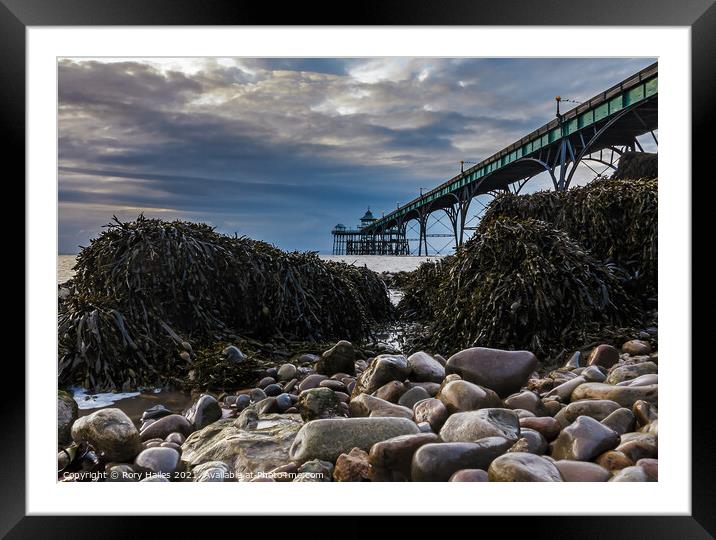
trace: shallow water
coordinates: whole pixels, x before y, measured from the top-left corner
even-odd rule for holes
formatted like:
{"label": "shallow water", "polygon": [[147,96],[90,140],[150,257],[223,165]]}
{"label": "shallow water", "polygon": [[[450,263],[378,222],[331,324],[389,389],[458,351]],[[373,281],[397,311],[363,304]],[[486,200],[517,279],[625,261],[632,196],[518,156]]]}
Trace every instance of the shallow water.
{"label": "shallow water", "polygon": [[107,407],[119,401],[129,399],[140,395],[140,392],[106,393],[88,394],[85,389],[77,387],[71,389],[74,398],[77,403],[80,410],[89,409],[95,409]]}
{"label": "shallow water", "polygon": [[193,402],[193,396],[188,392],[158,390],[144,390],[140,392],[111,393],[89,394],[82,388],[72,388],[75,400],[78,404],[80,417],[88,415],[100,409],[111,407],[120,409],[137,424],[143,412],[150,407],[160,404],[175,412],[181,413],[185,409]]}
{"label": "shallow water", "polygon": [[320,259],[343,262],[357,266],[365,266],[369,269],[379,273],[384,272],[395,273],[401,271],[410,271],[414,270],[422,263],[428,261],[437,261],[441,259],[441,256],[424,256],[420,257],[416,256],[382,256],[378,255],[370,256],[366,255],[362,256],[346,255],[319,255]]}
{"label": "shallow water", "polygon": [[76,259],[76,255],[58,255],[57,262],[57,283],[60,284],[65,282],[70,279],[74,276],[75,272],[73,268]]}

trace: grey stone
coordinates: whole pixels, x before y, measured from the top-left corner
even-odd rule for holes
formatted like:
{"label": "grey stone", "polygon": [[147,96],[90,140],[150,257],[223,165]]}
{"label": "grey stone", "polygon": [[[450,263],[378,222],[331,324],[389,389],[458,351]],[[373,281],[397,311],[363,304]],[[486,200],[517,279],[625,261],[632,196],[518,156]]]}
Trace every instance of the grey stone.
{"label": "grey stone", "polygon": [[486,408],[502,407],[502,402],[498,395],[494,391],[464,380],[453,380],[445,384],[437,395],[438,399],[443,402],[449,413],[463,412]]}
{"label": "grey stone", "polygon": [[266,393],[261,389],[259,388],[255,388],[250,391],[249,397],[250,395],[250,399],[253,403],[257,403],[267,398],[267,397]]}
{"label": "grey stone", "polygon": [[324,419],[311,421],[302,427],[291,447],[290,454],[291,461],[303,462],[313,459],[319,459],[334,462],[340,454],[345,453],[356,447],[368,452],[373,444],[398,436],[418,433],[419,429],[414,422],[405,418],[370,417],[366,418]]}
{"label": "grey stone", "polygon": [[631,408],[636,401],[642,400],[650,403],[654,405],[658,405],[658,385],[652,385],[635,387],[625,386],[617,386],[601,383],[585,383],[576,388],[572,393],[571,400],[576,401],[584,399],[606,399],[614,401],[624,407]]}
{"label": "grey stone", "polygon": [[440,430],[440,436],[443,441],[450,442],[472,442],[486,437],[499,436],[516,441],[520,436],[519,419],[512,409],[488,408],[475,411],[456,413],[450,416]]}
{"label": "grey stone", "polygon": [[246,356],[236,347],[232,345],[225,348],[222,352],[225,357],[229,360],[236,362],[242,362],[246,360]]}
{"label": "grey stone", "polygon": [[174,413],[162,404],[158,404],[151,407],[144,411],[141,417],[141,421],[144,422],[154,419],[155,420]]}
{"label": "grey stone", "polygon": [[617,367],[611,370],[606,380],[606,383],[614,385],[621,382],[637,378],[637,377],[648,374],[654,374],[658,373],[658,365],[650,361],[649,361],[637,364],[629,364]]}
{"label": "grey stone", "polygon": [[182,447],[182,460],[190,470],[209,462],[221,461],[236,475],[238,480],[249,480],[252,474],[269,471],[290,461],[289,456],[289,449],[303,423],[298,414],[269,414],[260,417],[252,426],[244,426],[239,422],[232,419],[225,419],[214,423],[188,437]]}
{"label": "grey stone", "polygon": [[318,387],[321,381],[328,379],[327,375],[317,374],[309,375],[299,383],[299,391],[304,391],[309,389]]}
{"label": "grey stone", "polygon": [[440,383],[445,377],[445,367],[430,355],[423,351],[420,351],[413,354],[407,359],[408,367],[410,370],[409,377],[411,381]]}
{"label": "grey stone", "polygon": [[303,463],[298,469],[298,476],[292,481],[297,482],[315,481],[324,482],[331,481],[334,469],[334,465],[330,462],[316,459]]}
{"label": "grey stone", "polygon": [[580,368],[581,364],[581,358],[582,356],[580,351],[576,351],[570,358],[566,364],[563,366],[571,369],[576,368]]}
{"label": "grey stone", "polygon": [[197,482],[217,482],[232,481],[231,472],[227,464],[221,461],[210,461],[197,466],[192,471],[192,481]]}
{"label": "grey stone", "polygon": [[544,395],[544,398],[554,398],[563,403],[568,402],[575,389],[586,383],[586,378],[580,375],[575,377],[560,384],[552,389]]}
{"label": "grey stone", "polygon": [[251,401],[250,395],[245,394],[237,396],[235,403],[237,411],[240,412],[250,405]]}
{"label": "grey stone", "polygon": [[405,357],[401,355],[378,355],[373,360],[357,379],[355,387],[352,394],[355,396],[360,393],[373,393],[385,384],[391,381],[404,381],[407,377],[410,371]]}
{"label": "grey stone", "polygon": [[530,375],[537,367],[537,359],[534,354],[528,351],[510,351],[478,347],[474,347],[460,351],[449,358],[446,367],[446,373],[456,373],[466,380],[495,391],[499,396],[507,396],[517,391],[526,384]]}
{"label": "grey stone", "polygon": [[263,390],[268,397],[275,397],[283,393],[283,389],[279,384],[273,383],[265,387]]}
{"label": "grey stone", "polygon": [[402,395],[408,390],[403,383],[399,381],[390,381],[382,386],[372,394],[374,396],[392,403],[397,403]]}
{"label": "grey stone", "polygon": [[487,469],[494,459],[507,451],[514,441],[500,437],[489,437],[473,442],[457,442],[431,443],[421,446],[415,453],[412,460],[411,473],[411,481],[437,481],[441,482],[448,481],[453,474],[459,470],[466,469]]}
{"label": "grey stone", "polygon": [[278,413],[279,409],[276,397],[270,396],[272,397],[268,397],[254,406],[258,415],[265,414],[274,413]]}
{"label": "grey stone", "polygon": [[86,442],[93,446],[96,451],[102,454],[107,461],[128,461],[135,457],[142,449],[139,432],[127,415],[118,408],[106,408],[80,418],[73,423],[71,430],[72,439],[76,442]]}
{"label": "grey stone", "polygon": [[551,454],[553,458],[581,461],[590,461],[606,451],[613,450],[619,443],[619,437],[616,432],[592,418],[587,416],[580,416],[571,424],[563,429],[554,443]]}
{"label": "grey stone", "polygon": [[431,398],[430,396],[424,388],[420,387],[413,387],[401,396],[399,400],[398,399],[398,404],[412,409],[415,404],[416,403],[422,400]]}
{"label": "grey stone", "polygon": [[400,436],[376,443],[370,449],[368,460],[373,468],[374,476],[373,481],[406,481],[410,479],[412,459],[417,449],[426,444],[439,442],[439,437],[433,433],[420,433]]}
{"label": "grey stone", "polygon": [[450,477],[449,482],[485,482],[489,481],[488,474],[487,472],[481,469],[463,469],[456,472]]}
{"label": "grey stone", "polygon": [[647,482],[649,480],[643,468],[639,466],[628,466],[616,472],[609,481],[612,482]]}
{"label": "grey stone", "polygon": [[316,373],[323,374],[330,377],[336,373],[345,373],[351,375],[355,375],[355,364],[356,356],[352,343],[343,340],[338,342],[329,350],[324,352],[315,364],[315,369]]}
{"label": "grey stone", "polygon": [[281,366],[278,370],[277,375],[279,381],[289,381],[295,378],[297,374],[297,369],[295,365],[290,363],[286,363]]}
{"label": "grey stone", "polygon": [[611,476],[611,472],[596,463],[568,460],[559,460],[554,462],[555,467],[558,469],[564,482],[607,482]]}
{"label": "grey stone", "polygon": [[185,416],[190,423],[198,430],[220,419],[222,415],[221,407],[214,397],[203,393],[197,400],[186,412]]}
{"label": "grey stone", "polygon": [[585,378],[586,382],[604,382],[607,376],[602,369],[598,366],[589,366],[581,372],[581,376]]}
{"label": "grey stone", "polygon": [[588,364],[589,366],[595,365],[603,367],[608,369],[619,361],[619,352],[612,346],[605,343],[594,348],[589,355]]}
{"label": "grey stone", "polygon": [[638,340],[631,340],[626,342],[622,346],[622,352],[626,353],[633,356],[644,355],[649,355],[652,350],[650,343],[648,341]]}
{"label": "grey stone", "polygon": [[613,412],[620,408],[619,404],[610,400],[584,400],[580,401],[575,401],[566,406],[563,413],[569,423],[573,422],[580,416],[588,416],[599,421],[603,420]]}
{"label": "grey stone", "polygon": [[602,424],[608,427],[620,435],[634,430],[636,422],[635,417],[631,410],[627,408],[619,408],[601,421]]}
{"label": "grey stone", "polygon": [[511,452],[498,457],[491,463],[488,469],[488,474],[490,482],[563,482],[562,477],[559,471],[553,462],[543,457],[529,453],[515,452]]}
{"label": "grey stone", "polygon": [[277,382],[276,381],[272,376],[267,376],[263,378],[258,382],[257,387],[265,390],[266,387]]}
{"label": "grey stone", "polygon": [[620,386],[628,386],[632,387],[643,386],[658,384],[658,374],[654,373],[655,374],[648,374],[642,375],[630,380],[623,381],[617,384]]}
{"label": "grey stone", "polygon": [[180,453],[173,448],[159,447],[144,449],[140,454],[136,456],[134,463],[134,468],[138,471],[147,472],[157,474],[171,474],[180,469]]}
{"label": "grey stone", "polygon": [[548,443],[544,436],[538,431],[528,428],[521,428],[519,437],[526,442],[526,447],[525,451],[531,453],[538,455],[542,455],[546,453],[548,449]]}
{"label": "grey stone", "polygon": [[299,395],[297,406],[302,418],[307,421],[323,418],[331,418],[339,415],[339,405],[340,401],[333,390],[322,387],[318,387],[303,391]]}
{"label": "grey stone", "polygon": [[448,411],[444,404],[439,400],[434,398],[429,398],[416,403],[413,407],[414,420],[419,423],[427,422],[433,431],[437,433],[443,426],[449,415]]}

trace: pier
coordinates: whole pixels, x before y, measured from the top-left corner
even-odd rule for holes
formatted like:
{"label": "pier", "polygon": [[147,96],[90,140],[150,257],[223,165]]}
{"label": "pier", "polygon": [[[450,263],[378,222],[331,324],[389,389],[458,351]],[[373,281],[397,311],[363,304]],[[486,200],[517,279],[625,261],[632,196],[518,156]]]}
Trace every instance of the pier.
{"label": "pier", "polygon": [[[627,152],[644,151],[636,138],[649,133],[658,147],[658,141],[655,132],[658,128],[658,64],[655,63],[564,113],[559,112],[561,97],[556,97],[557,107],[556,118],[499,151],[432,189],[378,219],[368,210],[357,229],[349,229],[340,224],[333,228],[333,253],[341,255],[422,255],[428,253],[428,238],[437,236],[453,238],[455,249],[462,244],[464,233],[475,228],[468,225],[468,213],[472,200],[481,195],[495,196],[501,192],[519,193],[529,180],[541,173],[548,172],[556,191],[568,190],[578,164],[593,165],[616,171],[620,157]],[[439,212],[438,222],[445,219],[449,234],[431,234],[428,230],[428,218]],[[413,230],[417,236],[417,253],[411,251],[408,235]]]}

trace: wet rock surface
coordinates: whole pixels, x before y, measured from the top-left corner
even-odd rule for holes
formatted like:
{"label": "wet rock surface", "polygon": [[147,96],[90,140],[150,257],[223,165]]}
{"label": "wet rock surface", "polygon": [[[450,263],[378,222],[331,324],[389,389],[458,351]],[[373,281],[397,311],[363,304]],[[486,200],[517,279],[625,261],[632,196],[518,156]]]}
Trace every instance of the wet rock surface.
{"label": "wet rock surface", "polygon": [[479,347],[475,347],[458,352],[449,358],[445,368],[446,373],[456,373],[466,380],[495,391],[500,396],[506,396],[517,391],[526,383],[529,376],[536,368],[538,362],[536,356],[528,351],[506,351]]}
{"label": "wet rock surface", "polygon": [[562,430],[555,442],[551,455],[556,459],[561,459],[581,461],[590,461],[602,453],[615,448],[619,443],[619,436],[613,430],[588,416],[580,416],[571,424]]}
{"label": "wet rock surface", "polygon": [[323,353],[316,363],[315,368],[316,373],[322,374],[330,377],[337,373],[344,373],[350,375],[355,375],[355,362],[356,358],[353,346],[349,341],[339,341],[334,347]]}
{"label": "wet rock surface", "polygon": [[197,430],[202,428],[220,419],[222,414],[219,404],[213,396],[207,395],[202,395],[192,406],[185,415],[187,419],[193,426]]}
{"label": "wet rock surface", "polygon": [[[203,392],[176,409],[158,403],[135,416],[138,426],[118,408],[107,408],[73,420],[72,400],[64,399],[58,412],[58,435],[71,424],[72,446],[58,453],[58,468],[97,467],[117,472],[113,481],[138,481],[143,475],[162,477],[143,481],[362,482],[425,481],[479,482],[492,481],[624,482],[658,480],[658,378],[655,352],[643,355],[645,348],[631,343],[619,355],[616,347],[595,347],[590,354],[572,355],[561,368],[536,370],[531,353],[472,347],[447,359],[422,351],[404,357],[389,346],[376,344],[370,352],[345,341],[327,349],[321,354],[285,355],[281,362],[259,373],[254,387],[232,392]],[[81,460],[76,459],[78,448],[83,452]]]}
{"label": "wet rock surface", "polygon": [[354,396],[360,393],[372,393],[379,389],[383,385],[392,381],[403,381],[408,377],[410,370],[405,356],[384,354],[377,356],[356,380],[356,385],[353,392]]}
{"label": "wet rock surface", "polygon": [[66,392],[61,390],[58,392],[57,407],[57,428],[58,444],[61,445],[69,444],[72,439],[71,430],[73,423],[78,419],[78,405],[72,396]]}
{"label": "wet rock surface", "polygon": [[462,469],[487,469],[494,459],[506,452],[512,444],[512,440],[501,437],[490,437],[473,442],[454,442],[432,443],[421,446],[414,454],[411,467],[411,481],[448,481],[455,472]]}
{"label": "wet rock surface", "polygon": [[501,436],[507,439],[515,440],[519,438],[520,434],[519,420],[514,411],[507,409],[488,408],[475,411],[456,413],[449,417],[440,431],[440,438],[446,442],[472,442],[487,437]]}
{"label": "wet rock surface", "polygon": [[439,437],[433,433],[421,433],[395,437],[375,444],[370,448],[369,461],[373,468],[373,481],[390,481],[394,480],[405,481],[410,479],[413,455],[421,446],[440,441]]}
{"label": "wet rock surface", "polygon": [[552,461],[530,453],[514,452],[505,454],[495,459],[490,465],[488,471],[489,480],[495,482],[559,482],[563,481],[560,472]]}
{"label": "wet rock surface", "polygon": [[128,461],[135,457],[141,450],[141,444],[138,430],[126,414],[119,409],[110,408],[101,410],[79,419],[74,422],[71,429],[71,438],[78,443],[88,443],[100,453],[109,461]]}
{"label": "wet rock surface", "polygon": [[315,420],[306,424],[298,433],[291,447],[289,458],[293,461],[301,462],[313,459],[321,459],[334,462],[340,454],[348,452],[353,448],[359,448],[363,450],[369,450],[373,444],[395,437],[419,432],[417,425],[407,418],[394,418],[373,417],[365,418],[325,419]]}
{"label": "wet rock surface", "polygon": [[181,459],[189,469],[208,462],[220,461],[225,463],[238,479],[248,479],[252,474],[268,471],[289,461],[289,450],[298,432],[304,424],[301,417],[295,414],[270,414],[256,418],[256,422],[242,425],[233,419],[220,420],[190,435],[182,446]]}
{"label": "wet rock surface", "polygon": [[484,408],[496,407],[500,407],[502,403],[498,395],[492,390],[488,389],[464,380],[453,380],[444,385],[436,396],[442,402],[450,413],[463,412]]}

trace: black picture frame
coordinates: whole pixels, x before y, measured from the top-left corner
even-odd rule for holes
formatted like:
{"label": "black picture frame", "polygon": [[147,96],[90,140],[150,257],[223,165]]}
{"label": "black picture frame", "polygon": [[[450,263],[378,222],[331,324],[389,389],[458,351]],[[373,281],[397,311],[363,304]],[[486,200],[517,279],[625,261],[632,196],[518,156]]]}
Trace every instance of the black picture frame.
{"label": "black picture frame", "polygon": [[[6,161],[12,161],[19,177],[25,178],[25,30],[29,26],[138,25],[281,25],[285,24],[370,25],[464,25],[685,26],[691,27],[692,77],[692,152],[693,178],[709,179],[706,163],[711,154],[709,132],[713,121],[716,90],[716,9],[713,0],[601,0],[597,1],[509,0],[488,3],[465,0],[372,0],[348,5],[341,3],[285,3],[273,4],[245,1],[153,0],[0,0],[0,105]],[[530,537],[601,538],[712,538],[716,531],[715,447],[711,434],[713,413],[708,402],[713,382],[713,359],[707,356],[698,367],[699,376],[692,379],[692,396],[683,396],[684,403],[692,399],[692,515],[679,517],[629,516],[537,517],[526,529],[521,518],[508,517],[513,533],[521,530]],[[5,439],[0,447],[0,466],[3,472],[0,484],[0,536],[11,538],[73,537],[78,538],[149,536],[147,518],[111,517],[25,517],[25,375],[24,366],[15,360],[5,362],[5,381],[12,381],[12,391],[3,392],[0,421]],[[342,518],[341,529],[345,532],[370,530],[368,517]],[[555,501],[555,514],[575,507],[589,511],[589,500],[577,501]],[[185,528],[186,518],[175,517],[162,519],[162,536],[170,536],[172,525]],[[226,520],[214,517],[214,526],[221,527]],[[412,522],[423,528],[424,519],[413,517]],[[699,235],[703,233],[693,226],[695,247]],[[492,525],[497,517],[480,523]],[[270,529],[278,530],[272,517]],[[24,200],[24,189],[16,196]],[[247,531],[247,520],[239,530]],[[689,362],[688,353],[680,361]],[[82,513],[80,500],[76,512]],[[565,56],[570,54],[565,43]],[[626,501],[624,511],[630,510]]]}

